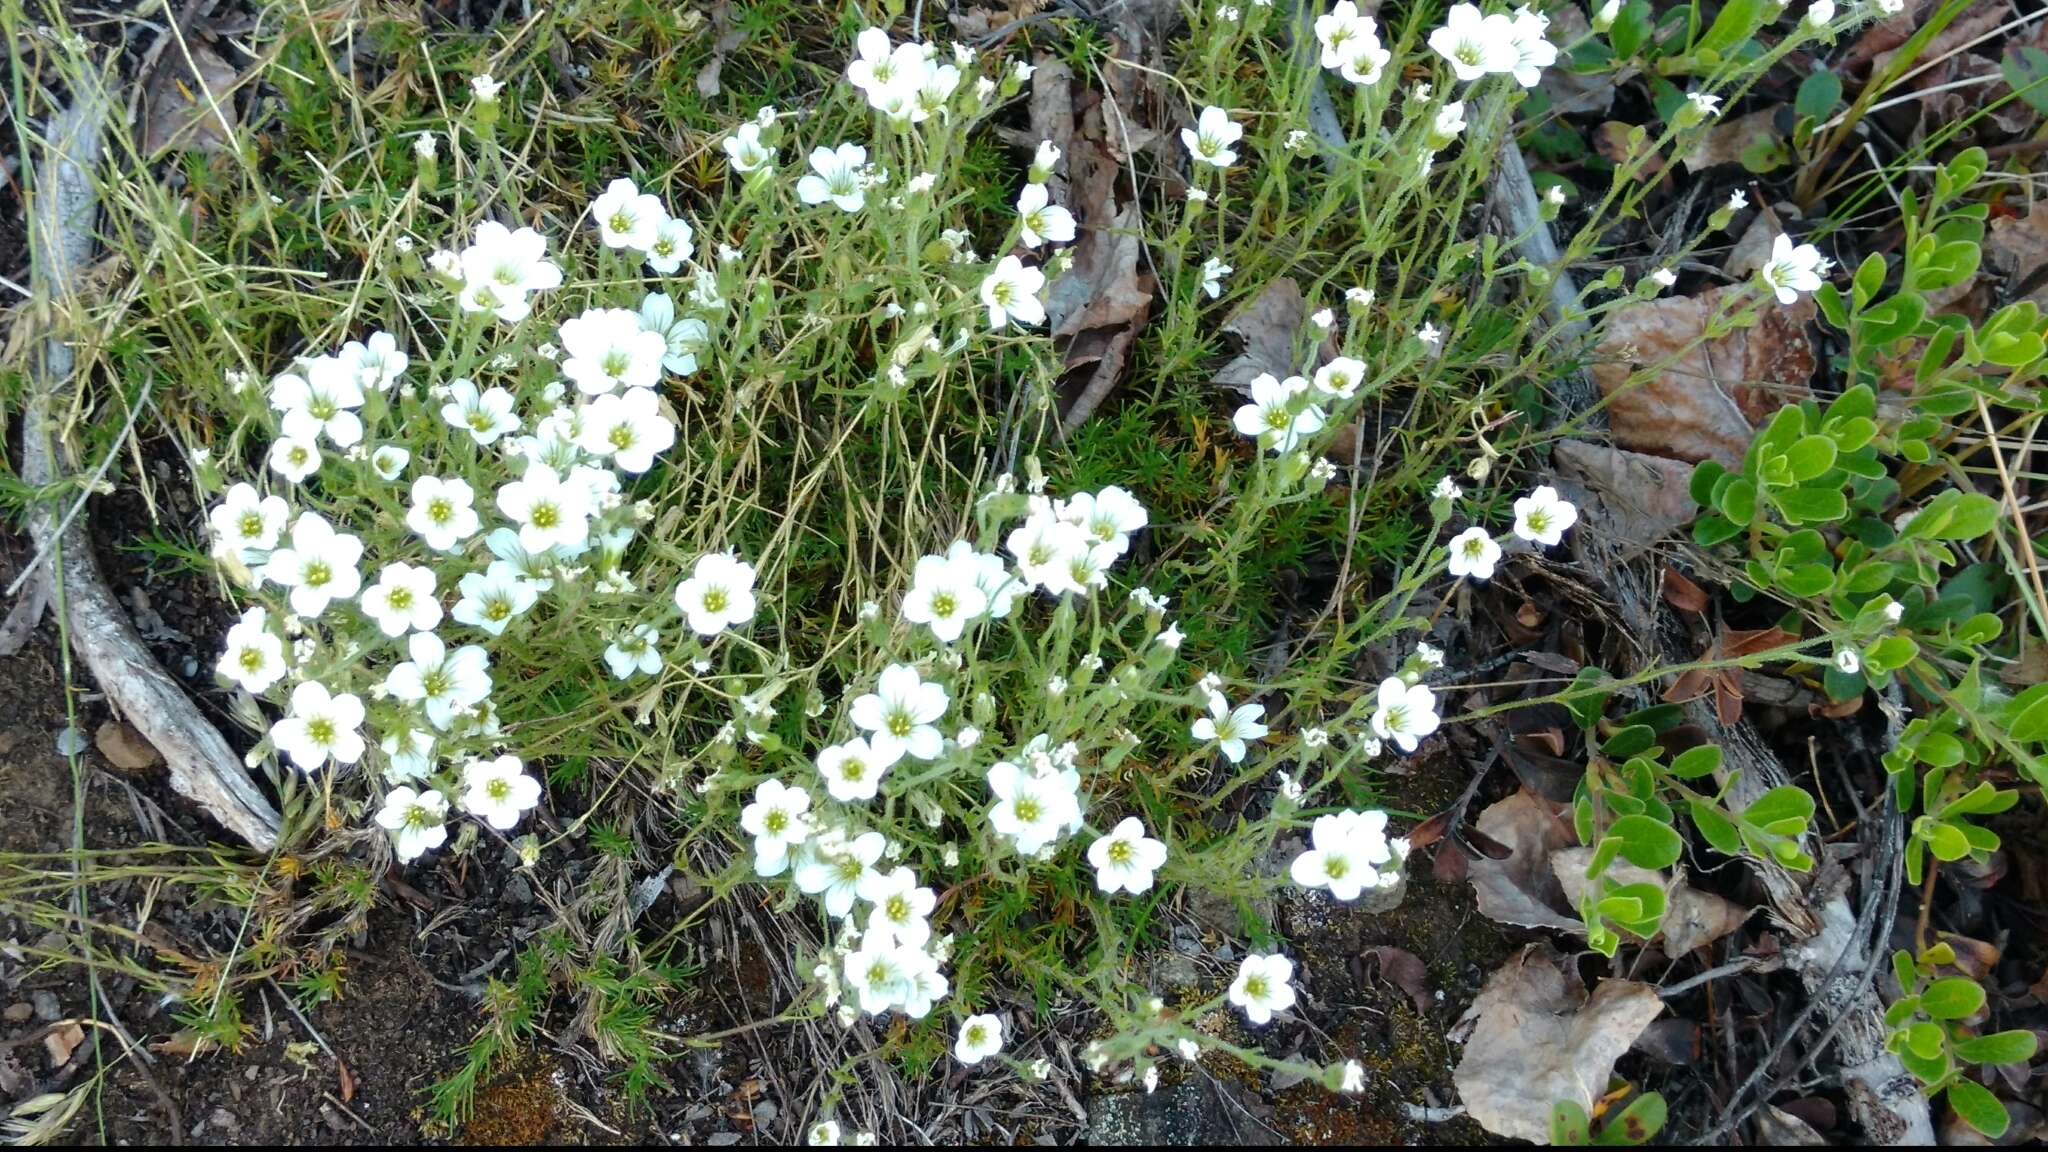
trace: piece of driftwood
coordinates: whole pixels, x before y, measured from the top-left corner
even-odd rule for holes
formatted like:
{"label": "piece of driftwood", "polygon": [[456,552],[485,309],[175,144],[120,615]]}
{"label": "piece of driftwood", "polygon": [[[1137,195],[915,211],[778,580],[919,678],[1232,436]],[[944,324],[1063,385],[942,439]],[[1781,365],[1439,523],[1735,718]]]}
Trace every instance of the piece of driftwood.
{"label": "piece of driftwood", "polygon": [[[231,747],[150,654],[99,571],[83,508],[65,520],[57,507],[45,503],[31,514],[30,527],[42,576],[31,576],[24,586],[31,591],[60,579],[71,642],[112,706],[164,756],[174,788],[259,851],[275,847],[281,820]],[[24,411],[21,476],[38,489],[54,485],[64,473],[55,416],[58,392],[70,383],[75,359],[67,334],[67,308],[77,279],[93,260],[98,203],[94,180],[110,101],[94,77],[79,83],[72,104],[50,122],[31,196],[30,231],[36,303],[52,324]]]}
{"label": "piece of driftwood", "polygon": [[[1887,1032],[1873,978],[1883,961],[1887,931],[1871,931],[1873,920],[1887,925],[1896,906],[1898,855],[1889,844],[1871,843],[1877,865],[1865,879],[1862,909],[1851,903],[1848,883],[1814,884],[1770,861],[1744,860],[1768,897],[1773,917],[1799,940],[1785,950],[1787,966],[1796,971],[1813,999],[1802,1019],[1817,1017],[1824,1025],[1821,1044],[1833,1043],[1837,1073],[1847,1093],[1850,1115],[1872,1142],[1890,1145],[1934,1143],[1934,1131],[1927,1102],[1917,1083],[1885,1046]],[[1501,147],[1490,190],[1496,224],[1515,241],[1523,259],[1552,272],[1547,318],[1565,349],[1574,352],[1588,348],[1588,329],[1578,302],[1578,290],[1547,223],[1520,147],[1510,136]],[[1586,556],[1592,569],[1611,573],[1611,590],[1622,621],[1654,657],[1682,663],[1694,659],[1698,649],[1657,597],[1655,569],[1610,556]],[[1734,779],[1729,801],[1737,809],[1772,788],[1791,783],[1786,769],[1747,719],[1723,726],[1712,708],[1697,699],[1686,706],[1686,720],[1699,726],[1723,750],[1723,782]],[[1584,372],[1572,372],[1552,385],[1564,420],[1588,411],[1600,394]],[[1768,1076],[1782,1045],[1743,1087],[1743,1096]],[[1891,823],[1869,820],[1858,827],[1867,836],[1882,836]],[[1601,546],[1583,532],[1575,540],[1582,552]],[[1732,1105],[1754,1107],[1758,1101],[1737,1100]],[[1818,846],[1810,840],[1804,847],[1818,857]]]}

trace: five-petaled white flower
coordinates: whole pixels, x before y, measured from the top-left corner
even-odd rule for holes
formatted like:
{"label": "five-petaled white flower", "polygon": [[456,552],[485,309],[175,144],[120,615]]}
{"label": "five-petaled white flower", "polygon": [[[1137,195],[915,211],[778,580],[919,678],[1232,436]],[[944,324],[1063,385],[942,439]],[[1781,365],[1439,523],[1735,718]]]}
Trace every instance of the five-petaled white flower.
{"label": "five-petaled white flower", "polygon": [[1356,899],[1363,890],[1380,885],[1379,866],[1393,861],[1394,855],[1385,835],[1387,815],[1380,811],[1346,811],[1316,818],[1311,829],[1311,847],[1296,857],[1290,865],[1290,877],[1304,888],[1327,888],[1335,899],[1346,902]]}
{"label": "five-petaled white flower", "polygon": [[1074,778],[1063,772],[1036,773],[1005,760],[992,766],[986,775],[995,802],[987,816],[991,830],[1012,840],[1019,854],[1032,857],[1067,831],[1081,816]]}
{"label": "five-petaled white flower", "polygon": [[1051,202],[1048,189],[1044,184],[1034,183],[1024,186],[1016,205],[1021,229],[1021,241],[1025,246],[1035,248],[1047,243],[1065,243],[1073,240],[1076,233],[1074,218],[1067,209]]}
{"label": "five-petaled white flower", "polygon": [[478,446],[489,446],[502,437],[519,430],[520,422],[514,411],[513,396],[503,388],[494,386],[480,392],[471,380],[457,378],[448,385],[448,400],[439,411],[445,422],[468,433]]}
{"label": "five-petaled white flower", "polygon": [[1280,452],[1292,451],[1306,437],[1320,430],[1327,419],[1321,407],[1303,399],[1305,381],[1296,376],[1283,381],[1268,373],[1261,373],[1250,382],[1251,402],[1239,407],[1233,417],[1234,425],[1242,434],[1256,438],[1262,446]]}
{"label": "five-petaled white flower", "polygon": [[1489,580],[1494,573],[1496,565],[1502,554],[1502,549],[1484,528],[1474,526],[1460,533],[1449,542],[1448,574],[1457,578],[1467,577],[1479,581]]}
{"label": "five-petaled white flower", "polygon": [[741,811],[740,828],[753,837],[756,872],[765,878],[778,875],[787,869],[791,849],[807,840],[811,833],[810,810],[812,799],[807,791],[799,787],[789,787],[770,777],[757,786],[753,800]]}
{"label": "five-petaled white flower", "polygon": [[1429,46],[1450,64],[1457,79],[1470,82],[1489,74],[1514,71],[1522,55],[1517,47],[1513,21],[1504,14],[1483,15],[1477,5],[1459,2],[1448,10],[1444,24],[1432,31],[1428,39]]}
{"label": "five-petaled white flower", "polygon": [[386,679],[386,687],[395,699],[420,704],[431,724],[444,731],[451,727],[458,716],[487,700],[492,688],[487,652],[479,645],[464,645],[451,653],[440,638],[431,632],[416,632],[407,639],[408,660],[393,667]]}
{"label": "five-petaled white flower", "polygon": [[626,680],[637,674],[653,675],[663,667],[663,658],[658,646],[659,634],[653,626],[642,623],[617,633],[602,655],[612,675],[617,679]]}
{"label": "five-petaled white flower", "polygon": [[1537,487],[1528,497],[1518,498],[1514,504],[1515,519],[1514,534],[1523,540],[1549,547],[1560,543],[1563,533],[1575,524],[1578,514],[1575,505],[1561,498],[1554,488],[1546,485]]}
{"label": "five-petaled white flower", "polygon": [[1376,709],[1370,720],[1371,729],[1379,737],[1390,740],[1404,752],[1413,752],[1422,739],[1435,731],[1439,723],[1434,694],[1426,685],[1409,683],[1400,677],[1390,677],[1382,681],[1377,694]]}
{"label": "five-petaled white flower", "polygon": [[1823,275],[1829,263],[1814,245],[1807,244],[1795,245],[1789,236],[1781,234],[1774,239],[1770,258],[1757,273],[1761,282],[1774,293],[1782,305],[1796,304],[1800,294],[1815,292],[1823,282]]}
{"label": "five-petaled white flower", "polygon": [[1259,740],[1268,734],[1269,729],[1262,721],[1264,705],[1256,703],[1247,703],[1233,710],[1221,693],[1211,692],[1208,701],[1209,715],[1200,717],[1191,725],[1191,734],[1197,740],[1215,742],[1223,755],[1233,764],[1243,762],[1247,743]]}
{"label": "five-petaled white flower", "polygon": [[854,737],[846,741],[820,749],[816,759],[816,767],[833,799],[846,803],[861,802],[873,799],[877,795],[881,779],[900,756],[894,745],[879,746],[862,737]]}
{"label": "five-petaled white flower", "polygon": [[860,729],[871,732],[875,753],[890,763],[906,754],[918,760],[934,760],[943,750],[943,738],[935,724],[947,710],[948,698],[943,686],[923,680],[914,666],[896,663],[883,670],[874,691],[857,697],[850,707],[850,719]]}
{"label": "five-petaled white flower", "polygon": [[1210,106],[1203,109],[1194,128],[1181,130],[1181,139],[1193,158],[1219,168],[1226,168],[1235,163],[1238,154],[1233,147],[1243,136],[1242,127],[1231,121],[1227,112],[1222,107]]}
{"label": "five-petaled white flower", "polygon": [[251,606],[227,632],[224,652],[217,665],[218,672],[252,694],[260,694],[282,678],[287,668],[283,641],[269,630],[268,610],[261,606]]}
{"label": "five-petaled white flower", "polygon": [[652,389],[633,388],[619,394],[600,395],[583,410],[577,444],[586,452],[598,457],[609,457],[619,470],[636,475],[651,469],[655,457],[675,442],[675,424],[661,411],[660,399]]}
{"label": "five-petaled white flower", "polygon": [[964,556],[957,559],[951,549],[946,556],[928,555],[920,558],[914,567],[912,586],[903,599],[902,615],[907,622],[927,625],[936,639],[946,644],[958,640],[967,624],[987,611],[991,601],[981,585],[984,572],[977,554],[968,546]]}
{"label": "five-petaled white flower", "polygon": [[264,579],[290,589],[289,601],[293,612],[304,618],[318,618],[332,601],[352,599],[361,587],[357,565],[364,551],[360,540],[353,535],[336,532],[331,524],[315,511],[301,513],[290,529],[287,545],[274,550],[261,571]]}
{"label": "five-petaled white flower", "polygon": [[799,891],[819,897],[827,913],[837,919],[851,915],[856,900],[864,890],[872,891],[881,878],[874,866],[885,850],[886,840],[880,832],[866,832],[850,839],[836,835],[815,836],[799,845],[792,857],[792,878]]}
{"label": "five-petaled white flower", "polygon": [[669,217],[659,198],[641,191],[631,179],[620,178],[612,181],[603,193],[591,204],[590,213],[598,227],[601,240],[606,247],[614,249],[630,248],[645,251],[655,242],[661,224]]}
{"label": "five-petaled white flower", "polygon": [[289,505],[279,496],[260,496],[254,487],[246,483],[237,483],[230,488],[222,502],[210,511],[208,518],[214,539],[214,554],[222,556],[230,556],[247,566],[257,563],[276,547],[289,519]]}
{"label": "five-petaled white flower", "polygon": [[861,895],[873,906],[866,927],[866,938],[885,937],[902,947],[924,948],[932,937],[928,919],[936,905],[936,896],[930,888],[921,886],[914,872],[908,867],[899,867],[883,875]]}
{"label": "five-petaled white flower", "polygon": [[756,598],[753,590],[756,574],[754,567],[731,552],[704,554],[695,562],[691,575],[679,584],[674,593],[675,603],[685,614],[692,630],[701,636],[712,636],[753,620],[756,608]]}
{"label": "five-petaled white flower", "polygon": [[797,195],[804,204],[815,205],[829,201],[846,213],[858,212],[864,207],[866,183],[863,173],[868,161],[865,147],[850,143],[841,143],[836,148],[816,147],[808,159],[812,170],[797,182]]}
{"label": "five-petaled white flower", "polygon": [[408,786],[398,786],[389,792],[376,818],[378,824],[392,833],[396,854],[401,862],[408,862],[445,843],[447,834],[445,824],[448,807],[445,798],[436,789],[419,792]]}
{"label": "five-petaled white flower", "polygon": [[1296,994],[1291,985],[1294,964],[1284,955],[1252,953],[1245,957],[1235,978],[1228,991],[1228,1002],[1243,1009],[1249,1022],[1256,1025],[1268,1023],[1276,1013],[1290,1009],[1296,1002]]}
{"label": "five-petaled white flower", "polygon": [[991,330],[999,331],[1010,325],[1033,326],[1043,323],[1047,316],[1038,294],[1046,284],[1042,270],[1025,265],[1014,254],[1003,257],[979,285],[979,298],[987,311]]}
{"label": "five-petaled white flower", "polygon": [[302,771],[313,772],[325,766],[329,760],[345,765],[355,764],[367,748],[359,729],[366,715],[359,697],[349,693],[333,694],[319,681],[307,680],[296,685],[290,697],[288,714],[273,724],[269,732],[273,745]]}
{"label": "five-petaled white flower", "polygon": [[463,479],[423,476],[415,479],[411,487],[411,499],[405,522],[433,551],[454,552],[480,528],[480,521],[473,507],[474,491]]}
{"label": "five-petaled white flower", "polygon": [[465,791],[462,801],[463,808],[497,830],[508,831],[516,827],[524,813],[538,805],[542,790],[538,780],[525,773],[522,761],[516,756],[507,754],[491,760],[475,760],[464,766],[463,777]]}
{"label": "five-petaled white flower", "polygon": [[589,490],[581,484],[567,482],[546,464],[534,463],[528,465],[521,479],[502,485],[495,496],[498,508],[516,527],[522,548],[535,554],[555,547],[574,548],[583,545],[589,537],[589,521],[594,512]]}
{"label": "five-petaled white flower", "polygon": [[494,636],[502,635],[512,620],[528,611],[537,602],[538,592],[533,583],[522,576],[510,562],[497,560],[481,573],[474,572],[464,575],[458,583],[460,597],[450,615],[457,622],[478,628]]}
{"label": "five-petaled white flower", "polygon": [[977,1014],[969,1017],[961,1024],[953,1051],[960,1063],[972,1066],[1000,1052],[1004,1045],[1004,1028],[1000,1018],[992,1014]]}
{"label": "five-petaled white flower", "polygon": [[1146,892],[1152,887],[1155,871],[1163,865],[1168,855],[1167,847],[1162,841],[1149,837],[1141,820],[1133,815],[1124,819],[1108,834],[1095,840],[1087,849],[1087,857],[1096,874],[1097,887],[1104,893],[1128,892],[1134,895]]}
{"label": "five-petaled white flower", "polygon": [[436,593],[437,578],[431,568],[394,561],[379,572],[377,583],[362,592],[360,602],[362,609],[387,637],[398,637],[409,631],[428,632],[437,627],[444,614]]}

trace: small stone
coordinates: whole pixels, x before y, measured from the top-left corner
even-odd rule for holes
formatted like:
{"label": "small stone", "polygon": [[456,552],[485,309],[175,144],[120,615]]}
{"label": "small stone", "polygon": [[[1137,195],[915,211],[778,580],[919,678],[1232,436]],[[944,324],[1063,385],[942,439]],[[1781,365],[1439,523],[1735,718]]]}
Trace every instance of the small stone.
{"label": "small stone", "polygon": [[153,767],[161,761],[159,753],[139,732],[126,722],[111,719],[102,723],[96,731],[94,741],[100,752],[114,768],[127,772],[139,772]]}
{"label": "small stone", "polygon": [[1157,957],[1153,963],[1154,991],[1163,994],[1183,992],[1197,987],[1200,981],[1200,968],[1192,957],[1169,951]]}
{"label": "small stone", "polygon": [[14,1024],[25,1023],[36,1014],[33,1005],[27,1002],[16,1002],[8,1006],[0,1015],[7,1023]]}
{"label": "small stone", "polygon": [[45,990],[33,990],[31,996],[34,1013],[43,1022],[55,1022],[64,1015],[59,998],[52,992]]}

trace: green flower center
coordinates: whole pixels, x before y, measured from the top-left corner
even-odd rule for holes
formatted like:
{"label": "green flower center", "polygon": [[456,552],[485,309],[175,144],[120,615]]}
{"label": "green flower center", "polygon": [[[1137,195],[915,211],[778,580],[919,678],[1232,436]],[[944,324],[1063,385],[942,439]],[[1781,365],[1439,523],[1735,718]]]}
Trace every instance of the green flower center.
{"label": "green flower center", "polygon": [[1128,840],[1117,840],[1112,842],[1107,851],[1107,855],[1111,862],[1117,865],[1122,866],[1131,864],[1134,854],[1133,846]]}
{"label": "green flower center", "polygon": [[725,611],[729,603],[729,596],[723,588],[714,587],[707,590],[704,594],[702,600],[703,607],[709,612],[718,613]]}
{"label": "green flower center", "polygon": [[329,718],[321,717],[310,720],[307,725],[307,734],[312,741],[323,746],[331,744],[335,740],[336,732],[333,722]]}
{"label": "green flower center", "polygon": [[316,588],[323,586],[331,581],[333,574],[330,565],[323,561],[314,561],[305,566],[302,573],[302,583],[307,586]]}
{"label": "green flower center", "polygon": [[245,537],[255,537],[261,534],[265,523],[259,513],[250,512],[243,515],[239,523],[239,532]]}
{"label": "green flower center", "polygon": [[937,593],[931,601],[931,608],[933,615],[941,619],[948,618],[956,611],[957,603],[953,595],[949,593]]}

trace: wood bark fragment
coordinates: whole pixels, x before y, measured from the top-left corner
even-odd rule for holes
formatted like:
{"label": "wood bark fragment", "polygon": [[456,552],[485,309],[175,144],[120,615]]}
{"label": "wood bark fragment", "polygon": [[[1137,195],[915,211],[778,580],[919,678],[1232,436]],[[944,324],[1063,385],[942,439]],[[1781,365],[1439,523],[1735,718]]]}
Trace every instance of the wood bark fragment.
{"label": "wood bark fragment", "polygon": [[[47,504],[34,512],[29,523],[39,556],[60,583],[72,644],[115,710],[165,756],[173,787],[257,850],[268,851],[276,845],[280,819],[234,751],[148,651],[99,571],[84,510],[63,524],[56,508]],[[73,101],[49,126],[30,208],[30,243],[34,258],[36,303],[54,327],[44,342],[38,372],[25,405],[21,475],[29,485],[46,488],[62,478],[56,396],[71,380],[75,357],[67,333],[73,283],[93,259],[98,202],[94,179],[110,102],[97,77],[86,76],[76,86]]]}
{"label": "wood bark fragment", "polygon": [[[1851,1117],[1875,1143],[1933,1145],[1935,1136],[1927,1100],[1899,1060],[1886,1049],[1882,1011],[1874,981],[1852,978],[1883,962],[1883,940],[1866,940],[1845,882],[1808,889],[1802,879],[1770,861],[1744,860],[1768,896],[1773,916],[1801,939],[1786,950],[1787,962],[1818,1001],[1816,1013],[1833,1042],[1837,1072],[1846,1089]],[[1494,215],[1526,260],[1551,272],[1550,304],[1545,314],[1569,350],[1585,349],[1590,334],[1578,304],[1578,290],[1546,221],[1520,148],[1511,137],[1503,142],[1493,179]],[[1652,655],[1680,662],[1694,660],[1697,650],[1658,599],[1653,568],[1626,565],[1616,556],[1587,556],[1591,568],[1612,573],[1611,586],[1621,618],[1635,636],[1646,639]],[[1724,779],[1735,778],[1730,803],[1738,809],[1768,789],[1790,783],[1789,773],[1747,719],[1725,727],[1703,700],[1686,706],[1686,716],[1724,750]],[[1553,384],[1562,419],[1588,411],[1600,394],[1585,372],[1574,372]],[[1876,875],[1866,878],[1866,889],[1884,889]],[[1582,534],[1579,547],[1599,546]],[[1885,866],[1896,869],[1900,861],[1888,855]],[[1866,902],[1878,898],[1873,890],[1864,892]]]}

